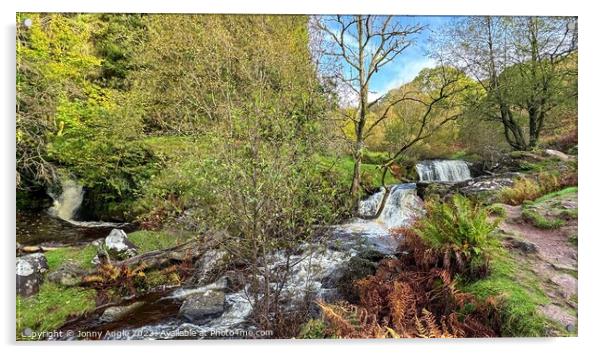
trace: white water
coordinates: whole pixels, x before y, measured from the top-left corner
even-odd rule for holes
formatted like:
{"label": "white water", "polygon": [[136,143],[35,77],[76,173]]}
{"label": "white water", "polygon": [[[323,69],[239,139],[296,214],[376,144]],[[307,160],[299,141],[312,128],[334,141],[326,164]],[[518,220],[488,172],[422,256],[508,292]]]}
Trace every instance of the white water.
{"label": "white water", "polygon": [[61,182],[62,192],[58,196],[52,193],[49,193],[54,201],[54,205],[49,210],[50,214],[61,219],[68,221],[72,221],[83,200],[83,187],[75,181],[71,179],[63,179]]}
{"label": "white water", "polygon": [[128,224],[126,223],[118,223],[98,221],[76,221],[74,218],[83,201],[84,193],[83,187],[74,180],[66,178],[61,180],[61,187],[62,191],[60,195],[49,192],[49,194],[53,199],[53,206],[47,211],[53,216],[68,222],[74,225],[84,227],[94,227],[98,228],[107,227],[122,227]]}
{"label": "white water", "polygon": [[387,254],[395,253],[400,242],[391,234],[390,229],[409,226],[414,219],[422,214],[422,200],[417,196],[415,184],[411,183],[390,186],[391,190],[380,215],[374,219],[384,198],[385,192],[384,188],[366,199],[360,202],[358,212],[365,218],[356,218],[346,224],[337,227],[337,231],[342,234],[354,235],[362,242],[366,242],[372,247],[381,252]]}
{"label": "white water", "polygon": [[461,182],[471,178],[470,172],[467,162],[460,160],[428,160],[419,162],[416,166],[417,171],[421,181]]}

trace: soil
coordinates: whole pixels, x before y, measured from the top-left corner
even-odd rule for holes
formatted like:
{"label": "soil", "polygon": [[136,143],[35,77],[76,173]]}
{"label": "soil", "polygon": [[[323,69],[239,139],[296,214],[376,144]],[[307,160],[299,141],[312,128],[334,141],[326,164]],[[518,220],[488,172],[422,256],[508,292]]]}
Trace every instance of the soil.
{"label": "soil", "polygon": [[[504,205],[507,212],[506,218],[499,226],[500,231],[506,236],[505,245],[515,251],[513,254],[531,266],[532,270],[541,281],[542,287],[550,302],[540,307],[541,313],[552,322],[557,324],[571,335],[576,335],[577,322],[578,256],[577,245],[571,242],[571,237],[577,236],[577,218],[566,218],[564,225],[556,229],[539,229],[523,219],[521,206],[514,206]],[[541,215],[545,217],[559,217],[563,211],[577,211],[577,193],[556,197],[544,202],[540,203],[533,207]],[[525,252],[526,249],[531,250],[535,245],[535,252]],[[528,245],[523,247],[517,247],[517,244]],[[552,335],[561,333],[549,333]]]}

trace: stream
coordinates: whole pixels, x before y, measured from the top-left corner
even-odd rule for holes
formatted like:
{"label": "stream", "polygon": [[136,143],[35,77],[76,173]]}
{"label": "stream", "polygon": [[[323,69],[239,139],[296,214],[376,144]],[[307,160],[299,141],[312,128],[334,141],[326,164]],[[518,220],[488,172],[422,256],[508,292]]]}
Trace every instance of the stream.
{"label": "stream", "polygon": [[[384,188],[359,203],[359,215],[374,216],[385,202],[379,217],[355,218],[342,225],[333,225],[325,247],[318,248],[309,244],[301,248],[305,250],[290,260],[293,265],[290,277],[283,290],[291,299],[291,308],[309,292],[317,298],[326,300],[337,291],[332,279],[346,265],[350,258],[365,250],[373,250],[385,255],[396,255],[400,241],[391,235],[391,229],[407,226],[415,219],[423,215],[422,199],[417,196],[415,183],[404,183],[391,186],[389,196],[384,200],[385,192]],[[217,316],[201,321],[190,321],[179,315],[180,307],[191,294],[208,292],[207,285],[195,286],[166,289],[137,298],[135,302],[143,302],[136,309],[115,321],[102,322],[102,310],[67,323],[60,330],[74,331],[74,335],[57,339],[193,339],[227,337],[257,337],[256,329],[246,321],[253,310],[245,289],[229,293],[225,290],[223,311]],[[75,182],[63,183],[63,193],[59,196],[54,196],[55,204],[48,214],[18,214],[17,219],[17,242],[30,245],[52,242],[71,244],[86,242],[106,236],[111,229],[128,227],[124,225],[99,222],[72,221],[84,194]],[[459,160],[431,160],[419,162],[416,167],[421,181],[441,181],[452,182],[463,181],[471,178],[467,163]],[[283,255],[273,254],[270,263],[275,267],[282,266],[285,261]],[[127,305],[133,301],[124,301],[120,306]]]}

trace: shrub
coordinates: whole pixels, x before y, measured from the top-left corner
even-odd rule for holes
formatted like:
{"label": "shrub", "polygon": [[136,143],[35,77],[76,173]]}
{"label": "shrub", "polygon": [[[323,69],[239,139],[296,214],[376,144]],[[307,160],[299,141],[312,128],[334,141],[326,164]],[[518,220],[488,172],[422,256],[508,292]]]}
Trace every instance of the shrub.
{"label": "shrub", "polygon": [[339,338],[357,338],[468,337],[487,337],[495,335],[495,331],[487,325],[491,307],[487,301],[477,302],[471,295],[458,291],[450,273],[437,267],[425,272],[409,258],[401,260],[395,259],[383,259],[376,274],[355,282],[360,294],[358,305],[342,302],[331,304],[319,303],[326,327],[323,331],[326,335]]}
{"label": "shrub", "polygon": [[527,178],[518,178],[513,187],[508,187],[501,190],[500,194],[500,198],[502,202],[507,204],[514,205],[518,205],[522,204],[525,200],[533,200],[540,196],[541,194],[539,186],[531,179]]}
{"label": "shrub", "polygon": [[491,234],[496,228],[499,221],[489,221],[487,209],[478,204],[473,203],[466,197],[459,195],[454,195],[449,202],[430,201],[425,204],[427,214],[425,218],[419,222],[415,228],[415,232],[427,246],[435,252],[435,258],[443,263],[444,268],[471,276],[483,275],[487,273],[488,251],[498,244]]}
{"label": "shrub", "polygon": [[319,319],[311,319],[303,325],[298,336],[303,339],[322,339],[327,337],[325,331],[326,333],[326,323]]}

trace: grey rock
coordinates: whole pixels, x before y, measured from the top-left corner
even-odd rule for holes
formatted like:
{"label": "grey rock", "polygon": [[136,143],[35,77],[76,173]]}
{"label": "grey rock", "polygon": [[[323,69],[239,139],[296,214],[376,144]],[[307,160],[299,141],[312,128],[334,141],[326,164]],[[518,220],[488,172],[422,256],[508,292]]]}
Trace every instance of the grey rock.
{"label": "grey rock", "polygon": [[44,279],[44,274],[48,269],[48,264],[45,256],[41,253],[35,253],[16,258],[16,290],[17,294],[27,297],[37,293]]}
{"label": "grey rock", "polygon": [[100,317],[98,321],[105,322],[113,322],[122,319],[128,315],[132,313],[141,307],[145,304],[143,301],[139,301],[123,306],[115,306],[107,308]]}
{"label": "grey rock", "polygon": [[510,238],[509,241],[510,245],[514,248],[517,249],[526,254],[533,254],[538,252],[538,250],[537,246],[533,243],[529,241],[517,239],[515,238]]}
{"label": "grey rock", "polygon": [[225,302],[225,295],[223,291],[211,289],[201,293],[196,293],[189,295],[179,309],[179,316],[184,318],[192,322],[200,323],[219,316],[224,312]]}
{"label": "grey rock", "polygon": [[108,236],[104,239],[104,246],[111,256],[120,259],[124,259],[132,257],[138,254],[138,248],[127,238],[127,234],[121,229],[113,229]]}
{"label": "grey rock", "polygon": [[65,286],[73,286],[78,284],[85,273],[84,269],[72,262],[67,262],[62,265],[56,270],[48,274],[48,280],[55,283]]}
{"label": "grey rock", "polygon": [[222,263],[223,258],[226,256],[226,252],[218,249],[209,250],[195,262],[194,266],[196,270],[195,279],[196,277],[197,284],[202,284],[206,283],[209,278],[218,268]]}

